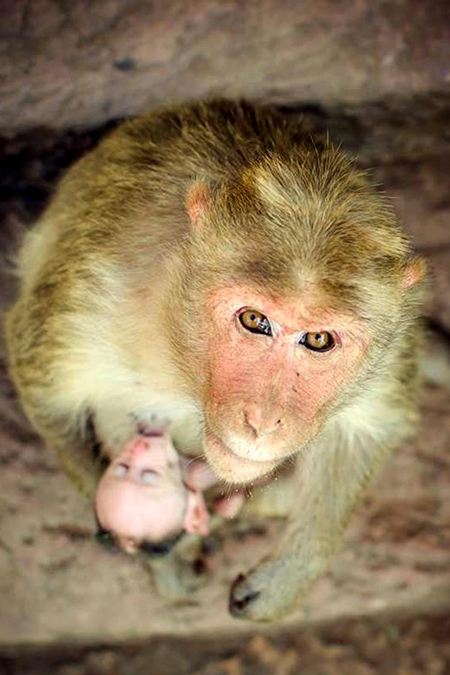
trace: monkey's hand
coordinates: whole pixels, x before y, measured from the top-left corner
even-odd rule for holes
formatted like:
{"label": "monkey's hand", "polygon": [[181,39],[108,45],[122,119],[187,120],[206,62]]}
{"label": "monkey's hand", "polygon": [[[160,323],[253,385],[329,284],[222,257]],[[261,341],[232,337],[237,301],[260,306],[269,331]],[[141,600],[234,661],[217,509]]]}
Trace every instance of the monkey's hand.
{"label": "monkey's hand", "polygon": [[324,437],[302,459],[299,469],[304,477],[294,501],[291,516],[276,553],[265,559],[245,576],[238,577],[231,588],[229,608],[233,616],[256,621],[267,621],[280,618],[299,605],[313,582],[326,568],[332,555],[339,549],[345,527],[362,491],[375,468],[381,464],[380,459],[385,454],[386,446],[376,444],[369,438],[357,445],[343,436],[340,443],[333,444]]}
{"label": "monkey's hand", "polygon": [[297,607],[305,596],[313,580],[325,569],[327,561],[318,559],[305,560],[300,556],[295,559],[291,557],[274,559],[269,558],[264,560],[245,575],[239,575],[234,582],[230,590],[229,607],[230,613],[237,618],[241,618],[256,621],[269,621],[280,618],[290,612]]}

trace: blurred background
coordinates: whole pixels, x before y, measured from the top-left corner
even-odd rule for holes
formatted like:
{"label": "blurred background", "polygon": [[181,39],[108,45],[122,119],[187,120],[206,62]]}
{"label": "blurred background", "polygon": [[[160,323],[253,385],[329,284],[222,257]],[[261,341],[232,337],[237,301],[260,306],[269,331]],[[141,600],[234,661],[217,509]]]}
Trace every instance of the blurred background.
{"label": "blurred background", "polygon": [[[444,337],[450,333],[450,2],[441,0],[0,0],[0,309],[3,313],[14,294],[13,258],[22,232],[36,220],[46,203],[61,172],[121,120],[167,104],[219,96],[275,104],[290,115],[301,115],[349,151],[393,199],[398,216],[411,236],[416,249],[427,256],[434,281],[428,319]],[[227,589],[231,580],[273,545],[282,524],[266,521],[234,522],[206,543],[207,572],[205,585],[180,604],[157,597],[145,565],[100,549],[92,539],[92,515],[28,425],[18,405],[7,372],[3,337],[0,333],[0,673],[7,675],[348,675],[445,675],[450,673],[450,394],[442,389],[426,387],[422,399],[423,418],[418,436],[390,458],[350,526],[343,551],[336,557],[329,572],[315,586],[306,606],[285,622],[262,627],[233,620],[227,613]]]}

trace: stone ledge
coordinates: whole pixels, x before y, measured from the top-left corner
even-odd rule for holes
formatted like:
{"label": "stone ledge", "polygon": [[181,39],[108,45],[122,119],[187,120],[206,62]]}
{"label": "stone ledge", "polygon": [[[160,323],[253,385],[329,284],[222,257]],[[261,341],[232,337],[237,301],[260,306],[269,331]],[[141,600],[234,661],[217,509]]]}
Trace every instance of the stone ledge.
{"label": "stone ledge", "polygon": [[242,97],[281,104],[303,101],[324,105],[364,103],[395,95],[409,98],[418,93],[449,91],[450,44],[448,37],[450,14],[447,0],[404,0],[390,4],[382,0],[302,1],[223,2],[219,0],[198,0],[194,4],[179,0],[93,2],[82,0],[67,4],[52,0],[36,3],[26,0],[3,3],[0,33],[0,80],[1,86],[0,129],[17,130],[43,125],[60,128],[98,125],[108,120],[138,114],[163,103],[215,96]]}

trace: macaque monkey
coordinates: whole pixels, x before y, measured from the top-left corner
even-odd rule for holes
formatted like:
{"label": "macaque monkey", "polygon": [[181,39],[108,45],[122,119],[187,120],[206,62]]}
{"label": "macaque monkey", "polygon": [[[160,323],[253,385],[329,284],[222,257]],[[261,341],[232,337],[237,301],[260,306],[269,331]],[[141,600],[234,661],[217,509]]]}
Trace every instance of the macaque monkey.
{"label": "macaque monkey", "polygon": [[[203,496],[203,491],[215,485],[217,478],[204,462],[189,462],[177,453],[167,433],[161,429],[144,432],[130,440],[110,462],[99,482],[95,498],[95,511],[98,523],[103,533],[108,533],[123,550],[131,554],[143,549],[162,547],[169,541],[176,541],[179,534],[183,532],[205,535],[209,533],[209,515]],[[237,514],[244,502],[243,492],[239,491],[227,497],[218,497],[214,503],[214,510],[223,517],[231,518]]]}
{"label": "macaque monkey", "polygon": [[174,447],[185,456],[202,457],[224,484],[247,487],[275,476],[291,462],[298,466],[298,486],[286,530],[274,552],[233,583],[229,603],[231,614],[251,620],[274,620],[295,608],[339,547],[344,529],[366,485],[387,453],[414,429],[425,271],[423,260],[413,256],[406,236],[400,231],[389,202],[372,188],[367,178],[344,153],[321,138],[313,138],[300,121],[286,117],[269,108],[221,101],[172,108],[126,122],[67,172],[39,224],[26,235],[19,258],[20,295],[6,319],[11,371],[29,417],[82,491],[94,497],[100,467],[89,450],[89,428],[94,427],[96,439],[116,457],[141,427],[162,420]]}

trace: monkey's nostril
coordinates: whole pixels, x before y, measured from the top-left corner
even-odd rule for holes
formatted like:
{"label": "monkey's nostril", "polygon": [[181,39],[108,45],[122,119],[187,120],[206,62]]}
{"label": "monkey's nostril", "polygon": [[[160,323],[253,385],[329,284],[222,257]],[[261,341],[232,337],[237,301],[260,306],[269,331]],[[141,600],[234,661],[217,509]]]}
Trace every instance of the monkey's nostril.
{"label": "monkey's nostril", "polygon": [[260,421],[257,420],[254,415],[252,415],[249,413],[244,411],[243,416],[244,421],[246,426],[251,430],[255,437],[258,436],[260,427]]}
{"label": "monkey's nostril", "polygon": [[252,411],[244,411],[243,416],[244,422],[247,428],[249,428],[255,437],[260,437],[265,436],[279,430],[279,429],[283,424],[282,418],[272,417],[270,414],[266,416],[259,410]]}

